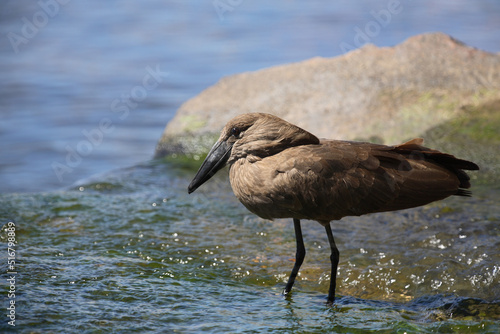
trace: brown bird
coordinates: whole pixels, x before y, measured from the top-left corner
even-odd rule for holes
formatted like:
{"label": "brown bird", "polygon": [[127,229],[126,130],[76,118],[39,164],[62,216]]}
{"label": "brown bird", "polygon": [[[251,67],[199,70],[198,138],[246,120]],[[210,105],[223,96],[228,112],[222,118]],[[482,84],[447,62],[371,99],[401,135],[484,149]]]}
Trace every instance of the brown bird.
{"label": "brown bird", "polygon": [[284,291],[285,296],[290,292],[306,253],[300,223],[301,219],[315,220],[325,227],[331,250],[331,279],[327,303],[332,304],[335,298],[336,278],[339,255],[329,222],[347,216],[359,216],[364,214],[405,209],[419,206],[454,195],[469,196],[470,178],[463,170],[479,170],[478,166],[474,163],[422,146],[423,139],[414,139],[398,146],[388,146],[364,142],[319,139],[310,133],[273,115],[261,113],[251,113],[238,116],[229,121],[223,129],[219,139],[211,149],[188,188],[190,194],[223,167],[229,165],[230,182],[235,195],[248,210],[265,219],[282,218],[293,218],[296,238],[296,261]]}

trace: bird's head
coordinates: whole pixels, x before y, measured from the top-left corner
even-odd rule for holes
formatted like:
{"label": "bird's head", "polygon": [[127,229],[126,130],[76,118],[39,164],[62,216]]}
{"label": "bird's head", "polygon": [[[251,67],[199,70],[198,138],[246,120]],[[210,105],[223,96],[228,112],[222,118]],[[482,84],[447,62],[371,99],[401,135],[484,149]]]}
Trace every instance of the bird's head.
{"label": "bird's head", "polygon": [[222,131],[219,138],[210,151],[188,188],[188,192],[192,193],[202,184],[207,181],[219,170],[228,164],[230,165],[240,159],[247,159],[251,162],[254,162],[282,151],[287,148],[300,145],[319,144],[319,139],[310,133],[273,115],[262,113],[249,113],[237,116],[228,122]]}

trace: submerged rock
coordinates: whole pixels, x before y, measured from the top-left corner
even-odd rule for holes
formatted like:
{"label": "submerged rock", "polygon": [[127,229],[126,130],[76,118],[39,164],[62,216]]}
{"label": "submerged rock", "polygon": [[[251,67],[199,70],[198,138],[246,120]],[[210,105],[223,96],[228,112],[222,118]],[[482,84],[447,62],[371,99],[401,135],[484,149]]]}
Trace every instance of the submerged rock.
{"label": "submerged rock", "polygon": [[[183,104],[165,129],[156,149],[156,157],[174,154],[200,155],[207,152],[226,122],[238,114],[250,112],[265,112],[274,114],[302,127],[320,137],[353,140],[367,140],[390,144],[420,136],[443,124],[453,124],[452,120],[466,117],[481,105],[498,105],[493,102],[500,100],[500,55],[486,52],[470,47],[441,32],[415,36],[394,47],[378,47],[369,45],[335,58],[315,58],[304,61],[226,77]],[[481,127],[475,123],[475,127],[479,132]]]}

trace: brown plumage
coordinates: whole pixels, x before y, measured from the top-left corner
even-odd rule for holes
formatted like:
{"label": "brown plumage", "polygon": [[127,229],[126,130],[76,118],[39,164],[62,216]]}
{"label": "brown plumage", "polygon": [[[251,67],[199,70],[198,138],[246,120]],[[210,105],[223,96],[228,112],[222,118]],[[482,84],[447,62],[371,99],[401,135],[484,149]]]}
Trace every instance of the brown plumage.
{"label": "brown plumage", "polygon": [[357,216],[370,213],[398,210],[419,206],[454,195],[469,196],[469,176],[462,170],[479,170],[478,166],[474,163],[422,146],[423,139],[414,139],[398,146],[388,146],[362,142],[331,140],[320,140],[310,133],[273,115],[260,113],[252,113],[238,116],[228,122],[222,131],[221,136],[208,155],[188,188],[190,194],[227,164],[229,168],[230,181],[234,194],[247,209],[264,219],[293,218],[297,242],[296,262],[285,290],[285,294],[290,291],[305,255],[305,249],[302,238],[300,219],[316,220],[325,227],[331,248],[331,278],[328,302],[333,303],[335,296],[335,284],[339,253],[335,245],[329,222],[347,216]]}

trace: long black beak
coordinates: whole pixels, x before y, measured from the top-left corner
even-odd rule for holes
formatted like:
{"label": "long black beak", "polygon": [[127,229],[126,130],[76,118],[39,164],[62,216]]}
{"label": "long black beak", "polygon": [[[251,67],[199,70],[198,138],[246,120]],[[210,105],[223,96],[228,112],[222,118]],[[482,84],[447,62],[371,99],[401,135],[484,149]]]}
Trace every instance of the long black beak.
{"label": "long black beak", "polygon": [[207,181],[219,170],[224,167],[231,153],[232,145],[224,141],[217,141],[214,145],[208,154],[198,171],[194,178],[188,187],[188,193],[192,193],[200,186]]}

